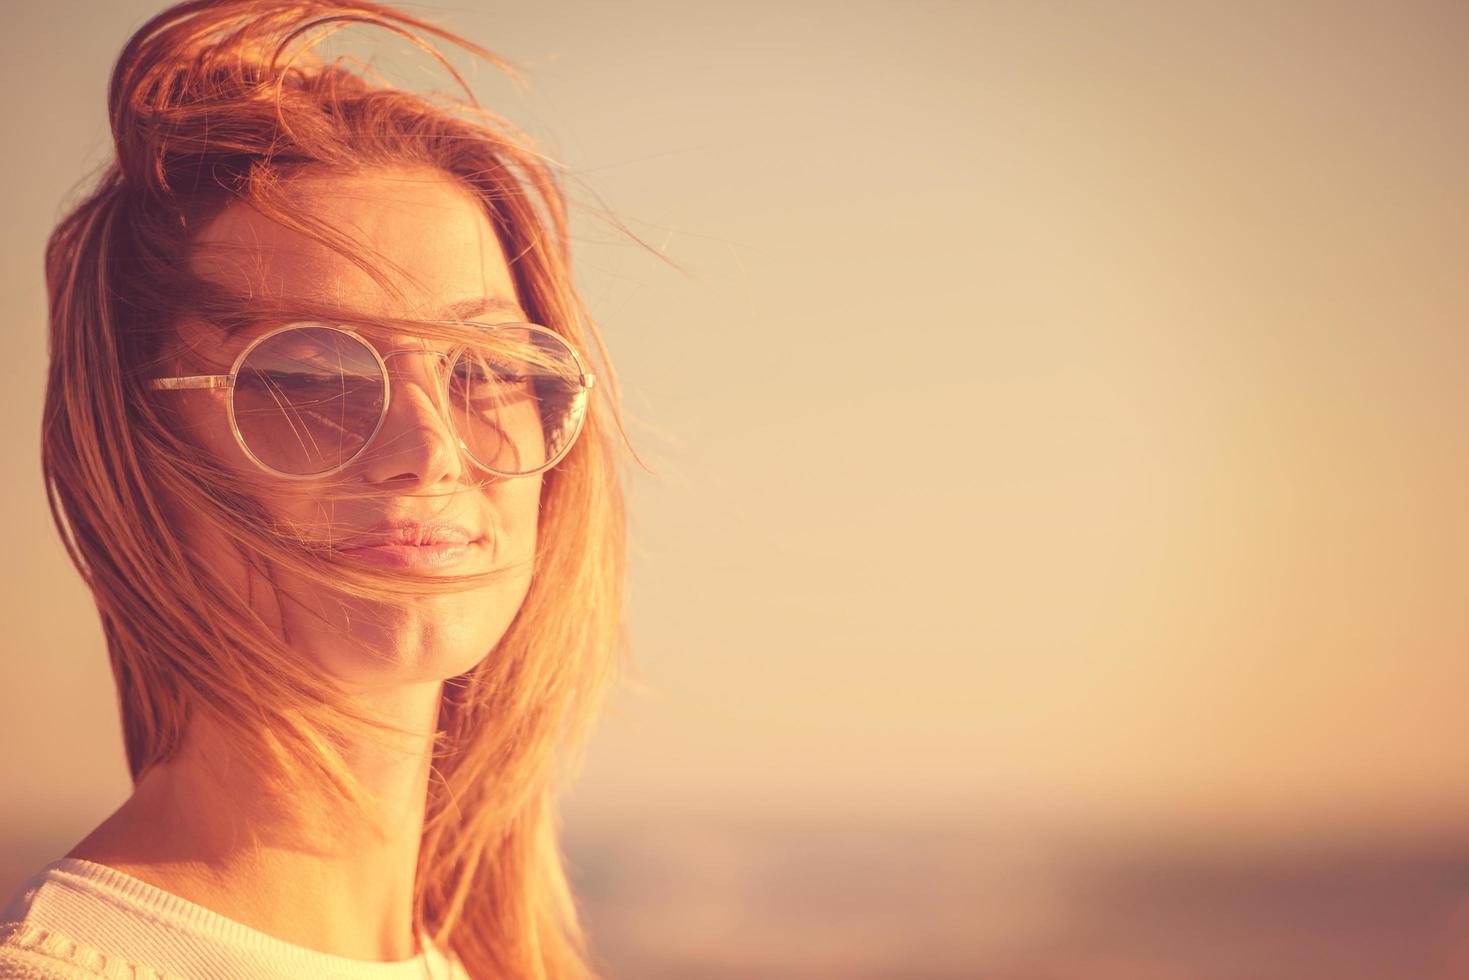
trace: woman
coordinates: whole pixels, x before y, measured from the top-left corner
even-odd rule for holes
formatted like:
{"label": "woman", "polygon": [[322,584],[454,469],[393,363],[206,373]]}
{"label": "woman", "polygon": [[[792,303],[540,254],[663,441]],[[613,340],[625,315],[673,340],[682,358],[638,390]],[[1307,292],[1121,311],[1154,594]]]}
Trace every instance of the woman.
{"label": "woman", "polygon": [[0,976],[359,977],[582,977],[593,976],[557,846],[553,795],[564,761],[574,759],[616,663],[624,553],[615,398],[599,343],[569,282],[563,201],[551,170],[513,130],[473,105],[397,91],[319,53],[318,42],[342,26],[372,25],[413,40],[454,71],[425,38],[443,38],[499,65],[486,50],[374,3],[199,0],[172,7],[134,35],[115,66],[108,100],[117,160],[55,230],[46,253],[51,333],[43,460],[53,513],[74,561],[96,596],[118,690],[134,794],[82,842],[26,882],[0,917]]}

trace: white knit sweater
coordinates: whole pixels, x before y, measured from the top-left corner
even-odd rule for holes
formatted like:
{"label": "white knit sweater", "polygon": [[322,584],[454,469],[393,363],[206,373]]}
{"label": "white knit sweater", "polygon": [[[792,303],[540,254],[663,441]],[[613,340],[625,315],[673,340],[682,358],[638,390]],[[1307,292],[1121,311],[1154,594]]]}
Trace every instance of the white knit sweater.
{"label": "white knit sweater", "polygon": [[27,980],[306,980],[468,980],[462,966],[421,936],[422,953],[410,961],[376,962],[337,956],[284,942],[107,866],[83,860],[66,858],[51,863],[23,883],[0,913],[0,978]]}

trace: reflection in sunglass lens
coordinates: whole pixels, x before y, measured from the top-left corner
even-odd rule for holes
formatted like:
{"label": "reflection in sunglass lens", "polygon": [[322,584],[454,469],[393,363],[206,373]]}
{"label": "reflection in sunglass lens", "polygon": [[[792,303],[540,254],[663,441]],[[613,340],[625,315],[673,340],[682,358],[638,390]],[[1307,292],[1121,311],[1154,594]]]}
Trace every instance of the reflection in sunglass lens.
{"label": "reflection in sunglass lens", "polygon": [[379,364],[369,347],[345,333],[325,327],[305,327],[281,332],[257,344],[240,367],[233,389],[233,413],[243,442],[261,463],[281,473],[304,476],[334,471],[358,454],[377,428],[384,408],[384,386]]}
{"label": "reflection in sunglass lens", "polygon": [[507,475],[532,473],[559,459],[578,433],[586,405],[586,392],[582,385],[580,369],[570,349],[553,333],[521,327],[498,327],[487,333],[485,341],[465,350],[452,364],[449,379],[449,407],[455,430],[474,459],[492,472]]}

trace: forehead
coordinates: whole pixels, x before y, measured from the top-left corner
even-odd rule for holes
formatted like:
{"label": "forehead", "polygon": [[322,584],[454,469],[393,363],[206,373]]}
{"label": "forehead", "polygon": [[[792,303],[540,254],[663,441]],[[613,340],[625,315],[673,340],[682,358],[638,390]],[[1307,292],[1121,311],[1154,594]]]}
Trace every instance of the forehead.
{"label": "forehead", "polygon": [[383,273],[403,295],[397,298],[357,264],[306,234],[284,226],[243,204],[230,204],[200,232],[191,261],[194,272],[243,296],[284,300],[308,298],[373,315],[431,318],[451,306],[484,297],[517,302],[513,281],[498,239],[480,203],[454,179],[432,171],[386,171],[353,176],[299,176],[286,183],[291,204],[311,222],[321,224],[357,244],[357,254]]}

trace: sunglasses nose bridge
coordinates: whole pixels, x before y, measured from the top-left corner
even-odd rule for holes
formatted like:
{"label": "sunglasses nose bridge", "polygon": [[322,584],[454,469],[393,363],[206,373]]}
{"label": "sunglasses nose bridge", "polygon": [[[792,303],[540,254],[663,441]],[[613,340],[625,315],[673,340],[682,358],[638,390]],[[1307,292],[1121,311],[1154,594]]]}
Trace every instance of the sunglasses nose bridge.
{"label": "sunglasses nose bridge", "polygon": [[438,358],[447,363],[451,357],[448,352],[423,349],[406,348],[387,351],[379,354],[384,362],[395,356],[415,354],[427,354]]}
{"label": "sunglasses nose bridge", "polygon": [[402,355],[429,355],[439,361],[438,367],[439,373],[436,380],[441,380],[450,367],[451,356],[448,352],[417,348],[404,348],[387,351],[380,354],[385,371],[387,369],[392,358]]}
{"label": "sunglasses nose bridge", "polygon": [[[439,396],[438,385],[442,383],[451,365],[451,354],[447,352],[421,348],[401,348],[379,353],[384,367],[384,381],[390,383],[387,373],[391,359],[403,355],[427,355],[437,360],[438,373],[434,376],[434,383],[429,389],[429,397],[437,403]],[[446,406],[440,406],[441,410],[446,410]]]}

